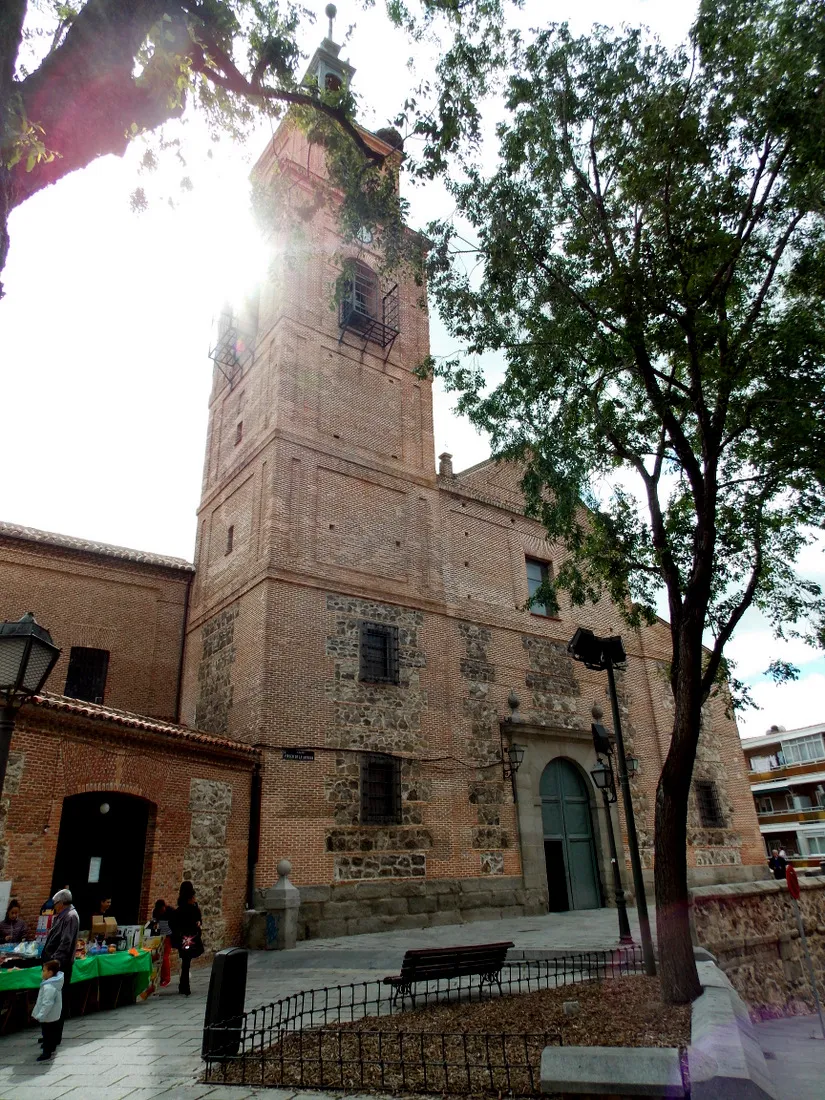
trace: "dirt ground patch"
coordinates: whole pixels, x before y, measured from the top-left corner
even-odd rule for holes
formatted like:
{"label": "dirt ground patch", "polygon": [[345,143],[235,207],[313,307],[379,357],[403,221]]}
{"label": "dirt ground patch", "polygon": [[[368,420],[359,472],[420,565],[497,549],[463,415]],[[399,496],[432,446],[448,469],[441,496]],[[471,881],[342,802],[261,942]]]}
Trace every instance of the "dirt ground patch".
{"label": "dirt ground patch", "polygon": [[[687,1047],[690,1033],[690,1006],[668,1006],[661,1003],[658,978],[632,976],[468,1003],[446,1004],[389,1016],[367,1017],[331,1028],[288,1034],[277,1044],[257,1050],[242,1061],[221,1066],[219,1080],[235,1083],[367,1091],[527,1096],[540,1094],[540,1051],[548,1045]],[[564,1003],[579,1002],[575,1015],[565,1015]]]}

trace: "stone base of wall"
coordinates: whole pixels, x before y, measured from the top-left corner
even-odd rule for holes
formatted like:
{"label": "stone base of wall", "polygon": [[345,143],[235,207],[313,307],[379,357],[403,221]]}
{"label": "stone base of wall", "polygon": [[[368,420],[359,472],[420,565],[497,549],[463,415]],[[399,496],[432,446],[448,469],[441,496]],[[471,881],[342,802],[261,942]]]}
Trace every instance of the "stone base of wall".
{"label": "stone base of wall", "polygon": [[300,887],[301,903],[298,919],[298,939],[308,939],[457,924],[546,913],[546,899],[540,891],[525,890],[521,877],[511,876],[415,881],[388,880]]}
{"label": "stone base of wall", "polygon": [[[688,868],[688,885],[691,890],[698,888],[737,883],[750,883],[764,881],[773,881],[767,865],[718,865]],[[654,872],[652,868],[643,868],[643,874],[648,900],[655,898]],[[623,885],[628,902],[634,899],[632,876],[629,867],[623,877]]]}
{"label": "stone base of wall", "polygon": [[[741,883],[700,888],[691,891],[691,918],[694,941],[712,953],[723,971],[756,1018],[812,1011],[813,1003],[796,922],[786,884],[771,880],[763,882]],[[825,876],[800,879],[801,895],[799,903],[809,947],[820,988],[825,981]]]}

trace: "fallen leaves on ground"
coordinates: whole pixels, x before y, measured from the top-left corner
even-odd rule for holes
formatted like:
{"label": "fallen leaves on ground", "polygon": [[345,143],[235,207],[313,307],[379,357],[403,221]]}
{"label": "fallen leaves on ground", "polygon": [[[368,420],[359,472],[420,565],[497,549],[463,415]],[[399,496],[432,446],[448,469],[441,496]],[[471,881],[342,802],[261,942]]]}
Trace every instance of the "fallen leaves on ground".
{"label": "fallen leaves on ground", "polygon": [[[538,1095],[541,1051],[545,1046],[561,1042],[566,1046],[686,1047],[690,1032],[690,1006],[663,1005],[658,978],[634,976],[469,1002],[438,1005],[388,1016],[370,1016],[329,1028],[286,1034],[281,1041],[250,1053],[241,1061],[214,1068],[211,1078],[237,1083],[324,1088],[476,1095]],[[564,1003],[578,1001],[577,1015],[564,1013]]]}

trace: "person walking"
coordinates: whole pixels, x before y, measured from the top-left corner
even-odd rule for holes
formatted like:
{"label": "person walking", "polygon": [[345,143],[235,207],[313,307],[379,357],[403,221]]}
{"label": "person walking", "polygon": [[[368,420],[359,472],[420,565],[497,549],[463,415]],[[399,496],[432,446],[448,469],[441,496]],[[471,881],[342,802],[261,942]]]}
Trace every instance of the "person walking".
{"label": "person walking", "polygon": [[66,995],[63,999],[60,1017],[55,1027],[56,1047],[61,1043],[68,1003],[71,978],[77,943],[79,923],[78,913],[72,903],[72,894],[67,888],[56,892],[53,899],[55,915],[43,948],[42,959],[44,963],[56,959],[63,974]]}
{"label": "person walking", "polygon": [[194,887],[191,881],[185,880],[181,884],[177,901],[177,906],[170,922],[173,936],[172,943],[178,950],[181,962],[179,993],[186,996],[191,995],[190,980],[190,967],[192,960],[201,956],[204,952],[201,929],[202,915],[196,900]]}
{"label": "person walking", "polygon": [[62,1031],[61,1020],[63,1005],[62,993],[64,982],[64,977],[57,959],[51,959],[44,963],[42,969],[42,980],[32,1015],[41,1025],[41,1034],[42,1052],[36,1060],[40,1062],[50,1060],[59,1042]]}
{"label": "person walking", "polygon": [[767,863],[772,872],[776,880],[785,880],[788,862],[784,856],[777,849],[773,849],[771,857]]}

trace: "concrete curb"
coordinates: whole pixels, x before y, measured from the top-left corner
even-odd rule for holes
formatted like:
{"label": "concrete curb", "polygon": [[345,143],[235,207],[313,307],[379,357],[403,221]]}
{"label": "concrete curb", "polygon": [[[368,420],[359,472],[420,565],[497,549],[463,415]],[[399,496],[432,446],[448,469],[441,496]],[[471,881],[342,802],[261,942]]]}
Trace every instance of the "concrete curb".
{"label": "concrete curb", "polygon": [[746,1006],[722,971],[711,961],[696,961],[703,992],[692,1007],[691,1040],[688,1056],[692,1100],[777,1100],[777,1094],[761,1048],[759,1044]]}
{"label": "concrete curb", "polygon": [[[777,1100],[777,1094],[746,1006],[708,952],[697,948],[697,968],[703,992],[693,1004],[691,1018],[691,1043],[688,1052],[691,1100]],[[678,1050],[666,1048],[547,1047],[541,1055],[541,1089],[543,1093],[560,1093],[567,1096],[584,1095],[607,1095],[617,1098],[644,1096],[685,1097]]]}

